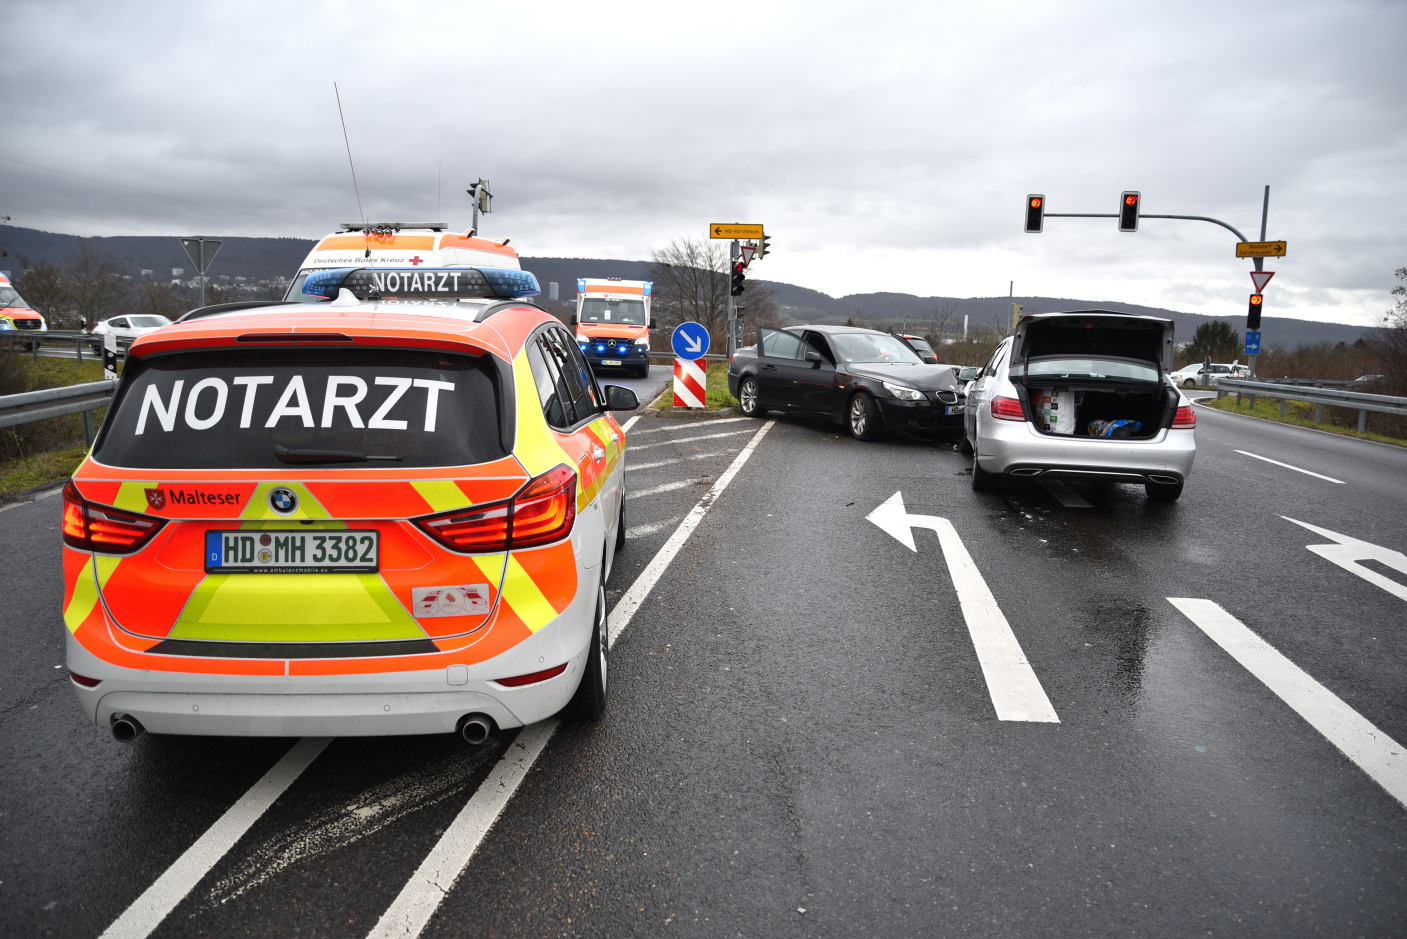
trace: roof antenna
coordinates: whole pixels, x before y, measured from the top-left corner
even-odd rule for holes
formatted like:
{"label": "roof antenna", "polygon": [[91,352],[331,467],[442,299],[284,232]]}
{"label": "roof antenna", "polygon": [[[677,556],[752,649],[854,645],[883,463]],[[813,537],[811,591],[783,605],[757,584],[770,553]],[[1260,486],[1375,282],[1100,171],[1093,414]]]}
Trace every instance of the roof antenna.
{"label": "roof antenna", "polygon": [[[340,100],[340,92],[336,81],[334,81],[334,90],[337,101],[342,128],[344,132],[344,139],[349,159],[349,165],[354,184],[354,190],[358,204],[359,213],[364,229],[366,225],[364,212],[362,208],[352,155],[348,136],[345,124],[345,118]],[[364,256],[370,257],[369,243]]]}

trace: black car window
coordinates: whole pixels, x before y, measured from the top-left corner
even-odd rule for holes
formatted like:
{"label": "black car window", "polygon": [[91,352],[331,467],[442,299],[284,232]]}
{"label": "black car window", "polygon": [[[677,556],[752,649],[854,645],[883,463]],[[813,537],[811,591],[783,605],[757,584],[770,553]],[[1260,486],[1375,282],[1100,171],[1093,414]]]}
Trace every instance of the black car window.
{"label": "black car window", "polygon": [[984,376],[991,376],[995,374],[996,366],[997,361],[1002,352],[1004,347],[1004,343],[998,345],[984,365],[981,374]]}
{"label": "black car window", "polygon": [[543,333],[543,337],[553,354],[564,381],[573,406],[575,421],[586,420],[597,411],[596,402],[593,398],[589,372],[577,346],[564,331],[558,328],[552,328]]}
{"label": "black car window", "polygon": [[557,377],[549,367],[547,356],[542,346],[536,339],[527,344],[526,352],[545,418],[550,427],[559,428],[567,427],[571,423],[567,418],[557,386]]}
{"label": "black car window", "polygon": [[809,331],[804,334],[804,340],[809,346],[822,355],[824,359],[832,364],[835,364],[835,357],[832,352],[829,344],[824,336],[815,332]]}
{"label": "black car window", "polygon": [[790,359],[800,359],[804,357],[803,343],[797,336],[791,333],[772,329],[760,329],[762,354],[768,357]]}

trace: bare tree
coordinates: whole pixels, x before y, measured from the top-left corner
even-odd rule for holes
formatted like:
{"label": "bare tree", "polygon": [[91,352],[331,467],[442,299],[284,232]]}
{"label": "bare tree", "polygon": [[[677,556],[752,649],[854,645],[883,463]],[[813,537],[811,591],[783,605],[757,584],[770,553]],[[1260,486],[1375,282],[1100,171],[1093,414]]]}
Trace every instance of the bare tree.
{"label": "bare tree", "polygon": [[167,284],[151,280],[143,280],[136,291],[135,307],[139,312],[164,316],[174,321],[191,307],[184,292]]}
{"label": "bare tree", "polygon": [[14,285],[18,292],[53,324],[55,320],[62,317],[68,304],[68,290],[62,271],[48,260],[31,267],[26,257],[20,256],[22,271],[15,280]]}
{"label": "bare tree", "polygon": [[738,298],[739,311],[743,319],[739,342],[740,348],[757,343],[757,328],[780,328],[783,324],[781,313],[774,294],[766,284],[758,282],[748,282],[743,295]]}
{"label": "bare tree", "polygon": [[87,238],[78,241],[73,250],[73,256],[65,271],[69,295],[79,328],[87,329],[106,316],[114,314],[125,299],[129,289],[109,255],[99,256]]}
{"label": "bare tree", "polygon": [[670,328],[690,319],[708,328],[712,347],[719,348],[726,344],[726,324],[729,289],[728,253],[721,243],[691,238],[673,239],[665,248],[651,249],[650,279],[654,282],[652,312],[660,321],[662,326]]}
{"label": "bare tree", "polygon": [[927,306],[918,314],[926,339],[936,348],[947,338],[950,328],[954,325],[958,304],[956,300],[949,299]]}

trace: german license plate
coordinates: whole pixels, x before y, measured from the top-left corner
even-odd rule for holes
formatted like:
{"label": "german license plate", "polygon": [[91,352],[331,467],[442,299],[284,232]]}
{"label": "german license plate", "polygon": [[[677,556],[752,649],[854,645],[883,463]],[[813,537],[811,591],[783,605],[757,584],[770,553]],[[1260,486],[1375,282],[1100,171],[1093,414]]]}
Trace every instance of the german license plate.
{"label": "german license plate", "polygon": [[952,415],[963,414],[965,409],[965,405],[957,405],[953,406],[949,406],[945,408],[945,415]]}
{"label": "german license plate", "polygon": [[603,360],[601,365],[608,366],[622,366],[622,360]]}
{"label": "german license plate", "polygon": [[246,530],[230,531],[207,530],[205,545],[205,569],[207,573],[373,573],[379,571],[379,532],[332,530],[300,531],[279,530],[253,531]]}

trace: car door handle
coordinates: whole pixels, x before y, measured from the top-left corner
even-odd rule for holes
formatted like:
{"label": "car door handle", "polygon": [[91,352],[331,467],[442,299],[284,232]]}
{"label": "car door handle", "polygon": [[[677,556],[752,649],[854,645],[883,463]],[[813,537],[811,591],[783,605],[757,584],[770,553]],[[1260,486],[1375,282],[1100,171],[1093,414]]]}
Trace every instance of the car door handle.
{"label": "car door handle", "polygon": [[769,364],[765,364],[760,367],[764,370],[775,371],[777,366]]}
{"label": "car door handle", "polygon": [[600,461],[604,459],[605,455],[605,450],[598,445],[592,444],[592,454],[596,461]]}

